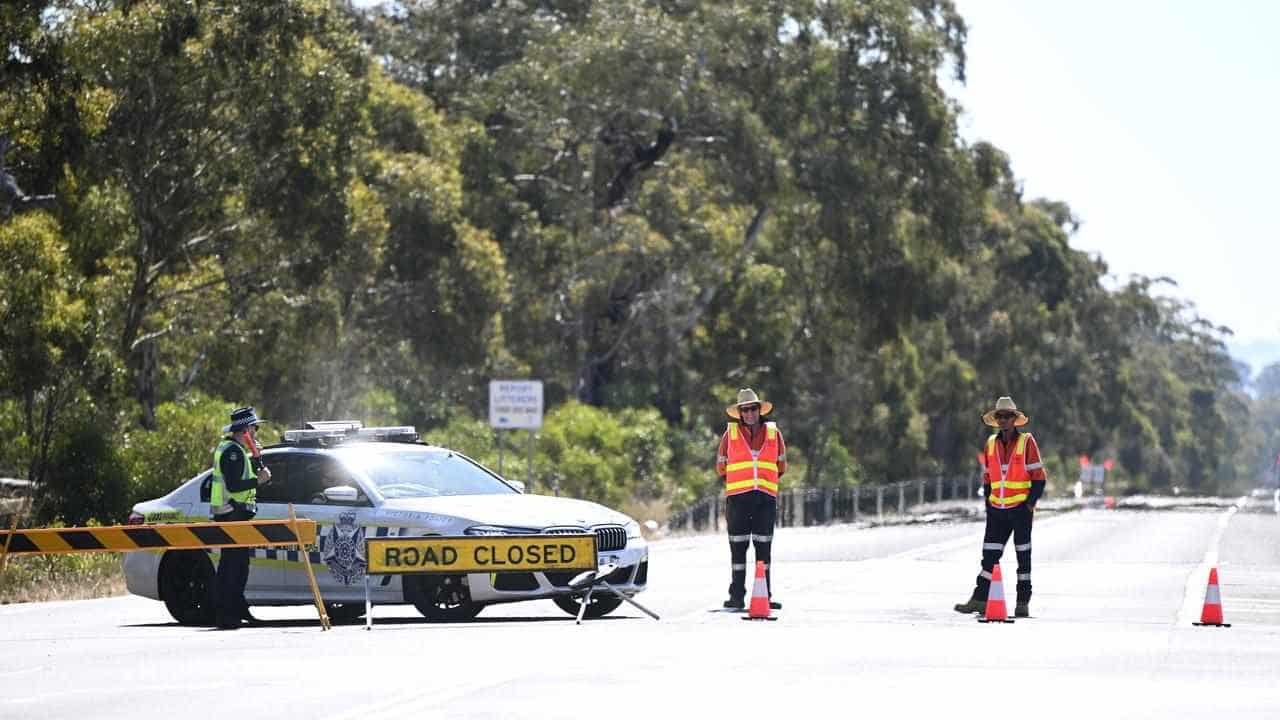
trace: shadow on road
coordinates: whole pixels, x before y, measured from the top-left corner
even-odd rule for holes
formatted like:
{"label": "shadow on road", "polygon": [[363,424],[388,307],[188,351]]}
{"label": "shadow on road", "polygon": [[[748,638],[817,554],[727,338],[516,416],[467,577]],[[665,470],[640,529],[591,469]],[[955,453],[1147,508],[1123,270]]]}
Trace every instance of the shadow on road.
{"label": "shadow on road", "polygon": [[[573,623],[576,618],[566,615],[565,617],[537,616],[480,617],[461,622],[432,621],[419,617],[379,617],[374,620],[374,627],[391,626],[447,626],[453,628],[473,626],[534,623]],[[319,618],[292,619],[264,620],[241,626],[240,630],[251,631],[261,629],[319,628]],[[211,626],[184,625],[172,622],[137,623],[121,625],[122,628],[140,628],[169,629],[189,631],[219,631]],[[618,615],[586,620],[590,623],[642,619],[641,616]],[[332,621],[332,626],[364,626],[366,621],[362,618],[356,620]]]}

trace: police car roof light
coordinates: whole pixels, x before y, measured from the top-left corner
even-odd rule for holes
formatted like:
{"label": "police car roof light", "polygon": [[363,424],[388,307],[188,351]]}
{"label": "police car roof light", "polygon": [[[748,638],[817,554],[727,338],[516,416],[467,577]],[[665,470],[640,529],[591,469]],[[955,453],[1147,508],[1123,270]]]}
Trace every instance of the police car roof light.
{"label": "police car roof light", "polygon": [[310,420],[304,422],[305,429],[320,430],[336,430],[345,431],[363,428],[363,423],[357,420]]}
{"label": "police car roof light", "polygon": [[286,430],[282,437],[282,442],[286,444],[296,444],[327,445],[339,443],[347,438],[347,433],[341,430],[321,429],[303,429],[299,430]]}
{"label": "police car roof light", "polygon": [[356,432],[356,438],[366,440],[397,442],[417,442],[420,437],[413,426],[384,426],[382,427],[374,427],[362,428]]}
{"label": "police car roof light", "polygon": [[317,421],[305,423],[309,426],[321,426],[286,431],[281,438],[284,444],[319,446],[330,446],[352,441],[395,442],[417,443],[420,437],[413,426],[362,427],[358,422]]}

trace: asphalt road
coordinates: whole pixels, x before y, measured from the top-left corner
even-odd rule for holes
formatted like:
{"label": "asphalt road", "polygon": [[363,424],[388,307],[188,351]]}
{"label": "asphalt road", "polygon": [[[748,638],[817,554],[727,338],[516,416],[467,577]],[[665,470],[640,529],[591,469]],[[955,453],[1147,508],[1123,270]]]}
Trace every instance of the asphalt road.
{"label": "asphalt road", "polygon": [[[799,717],[817,715],[953,718],[1280,718],[1280,520],[1268,499],[1242,508],[1155,511],[1089,510],[1037,517],[1034,539],[1036,593],[1031,618],[1007,625],[986,625],[951,611],[970,591],[981,545],[981,525],[973,522],[874,528],[839,526],[777,531],[774,596],[785,604],[777,622],[747,622],[717,610],[727,585],[727,544],[720,535],[656,541],[651,550],[650,589],[637,599],[663,616],[657,623],[626,604],[613,616],[579,625],[548,601],[488,608],[475,623],[428,625],[409,607],[377,608],[372,633],[358,623],[323,632],[306,608],[255,608],[267,625],[228,633],[176,626],[159,603],[133,598],[0,607],[0,718],[375,718]],[[1197,627],[1209,566],[1218,567],[1227,629]],[[1009,575],[1015,570],[1011,551],[1002,566]]]}

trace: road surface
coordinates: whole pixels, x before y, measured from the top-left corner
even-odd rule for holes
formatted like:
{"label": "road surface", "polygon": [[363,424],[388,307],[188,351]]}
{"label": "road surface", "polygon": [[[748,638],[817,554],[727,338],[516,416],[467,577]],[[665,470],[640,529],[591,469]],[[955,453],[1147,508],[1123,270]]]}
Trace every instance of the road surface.
{"label": "road surface", "polygon": [[[549,601],[488,608],[475,622],[458,625],[425,624],[410,606],[376,608],[373,631],[352,623],[322,633],[308,608],[258,608],[266,626],[229,633],[176,626],[159,603],[134,597],[0,607],[0,718],[365,718],[822,717],[1037,718],[1280,718],[1280,520],[1268,499],[1236,507],[1162,511],[1088,510],[1038,516],[1034,535],[1035,587],[1031,618],[1007,625],[985,625],[950,609],[968,596],[978,565],[982,526],[975,522],[868,528],[844,526],[778,530],[775,553],[775,596],[785,604],[777,622],[750,623],[716,609],[726,595],[728,547],[722,536],[682,537],[652,543],[649,589],[638,598],[663,617],[656,623],[626,604],[611,617],[578,625]],[[1196,628],[1210,566],[1218,567],[1227,628]],[[1015,569],[1011,550],[1002,565],[1010,579]]]}

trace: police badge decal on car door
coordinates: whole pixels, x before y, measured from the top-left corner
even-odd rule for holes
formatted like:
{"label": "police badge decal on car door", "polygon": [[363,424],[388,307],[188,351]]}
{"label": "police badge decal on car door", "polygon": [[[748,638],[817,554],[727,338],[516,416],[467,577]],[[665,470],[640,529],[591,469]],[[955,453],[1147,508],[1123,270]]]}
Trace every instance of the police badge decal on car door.
{"label": "police badge decal on car door", "polygon": [[365,555],[365,528],[356,524],[356,512],[343,512],[338,515],[337,522],[328,528],[324,535],[324,547],[321,554],[322,560],[328,567],[330,574],[340,583],[349,586],[361,581],[366,574],[367,562]]}

